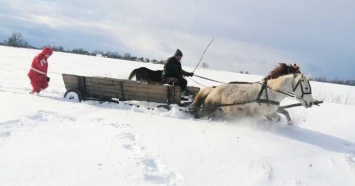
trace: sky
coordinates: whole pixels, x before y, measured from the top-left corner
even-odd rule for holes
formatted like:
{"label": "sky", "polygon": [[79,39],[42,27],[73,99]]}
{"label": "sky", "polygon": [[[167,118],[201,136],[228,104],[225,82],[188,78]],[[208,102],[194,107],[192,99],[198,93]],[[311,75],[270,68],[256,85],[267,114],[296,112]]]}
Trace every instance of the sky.
{"label": "sky", "polygon": [[[314,77],[325,77],[329,79],[355,79],[353,72],[355,68],[355,23],[354,1],[346,0],[342,1],[318,0],[285,1],[225,0],[218,1],[206,0],[183,0],[179,1],[159,0],[144,1],[132,0],[123,0],[115,1],[103,0],[97,1],[89,0],[84,2],[76,0],[67,1],[16,0],[10,1],[0,0],[0,42],[6,39],[14,32],[20,32],[28,43],[38,47],[49,45],[62,46],[66,49],[81,48],[91,51],[97,50],[119,52],[120,54],[129,53],[134,56],[161,60],[172,56],[178,47],[184,54],[182,64],[193,67],[201,60],[208,64],[211,69],[236,72],[247,71],[252,74],[265,75],[280,62],[290,64],[296,63],[301,67],[301,71]],[[204,50],[214,37],[214,41],[203,56]]]}

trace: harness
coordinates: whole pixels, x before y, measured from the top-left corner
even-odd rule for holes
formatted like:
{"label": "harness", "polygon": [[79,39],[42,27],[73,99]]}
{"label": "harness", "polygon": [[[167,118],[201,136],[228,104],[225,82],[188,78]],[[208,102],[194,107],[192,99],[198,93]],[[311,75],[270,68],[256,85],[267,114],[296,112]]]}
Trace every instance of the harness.
{"label": "harness", "polygon": [[[299,85],[300,87],[301,85],[301,92],[302,94],[300,98],[296,97],[296,98],[301,99],[305,96],[303,95],[312,94],[312,90],[309,82],[306,83],[308,83],[308,87],[304,88],[302,84],[303,81],[304,83],[304,80],[299,80],[294,89],[292,90],[295,91]],[[309,91],[308,89],[309,86]]]}
{"label": "harness", "polygon": [[[262,85],[260,90],[256,99],[252,100],[245,101],[236,103],[226,104],[214,105],[199,107],[191,107],[186,110],[188,111],[192,111],[200,109],[218,108],[223,107],[233,106],[242,105],[250,103],[256,102],[260,104],[268,104],[268,106],[273,105],[280,105],[280,102],[269,100],[268,95],[268,89],[272,89],[268,86],[266,81],[262,83],[258,82],[257,83],[261,85]],[[304,80],[299,80],[293,89],[294,93],[298,86],[301,86],[301,90],[302,94],[300,98],[297,97],[295,98],[301,99],[303,98],[305,94],[311,94],[311,87],[308,81],[310,91],[307,92],[305,91],[304,90],[302,83]],[[295,96],[296,95],[287,93],[277,90],[273,90],[279,93],[283,94],[289,97],[295,97]],[[244,82],[233,82],[230,84],[252,84],[254,83]],[[261,99],[261,95],[262,95],[265,90],[265,95],[266,99]]]}
{"label": "harness", "polygon": [[[242,105],[250,103],[256,102],[260,104],[268,104],[268,107],[270,104],[274,105],[278,105],[281,103],[276,101],[270,100],[268,98],[267,89],[269,88],[266,83],[258,83],[262,85],[262,87],[258,94],[257,98],[253,100],[250,100],[236,103],[226,104],[222,104],[209,106],[197,107],[191,107],[186,110],[191,111],[201,109],[217,108],[224,107],[233,106]],[[266,92],[266,99],[261,99],[261,96],[265,90]],[[251,84],[253,83],[243,82],[239,83],[235,82],[231,83],[234,84]]]}

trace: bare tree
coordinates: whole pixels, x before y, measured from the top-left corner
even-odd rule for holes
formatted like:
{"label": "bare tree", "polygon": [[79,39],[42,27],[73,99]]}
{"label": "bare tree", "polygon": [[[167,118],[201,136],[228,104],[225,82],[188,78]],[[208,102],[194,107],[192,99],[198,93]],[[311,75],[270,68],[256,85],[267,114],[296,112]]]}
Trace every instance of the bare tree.
{"label": "bare tree", "polygon": [[144,58],[142,57],[141,57],[137,59],[137,61],[142,62],[144,62]]}
{"label": "bare tree", "polygon": [[209,66],[207,62],[203,62],[201,65],[201,67],[205,69],[209,68]]}
{"label": "bare tree", "polygon": [[131,58],[131,54],[130,53],[126,53],[123,55],[123,59],[128,60]]}
{"label": "bare tree", "polygon": [[7,39],[9,40],[5,40],[4,43],[6,45],[16,47],[29,47],[29,44],[24,39],[21,33],[15,32]]}

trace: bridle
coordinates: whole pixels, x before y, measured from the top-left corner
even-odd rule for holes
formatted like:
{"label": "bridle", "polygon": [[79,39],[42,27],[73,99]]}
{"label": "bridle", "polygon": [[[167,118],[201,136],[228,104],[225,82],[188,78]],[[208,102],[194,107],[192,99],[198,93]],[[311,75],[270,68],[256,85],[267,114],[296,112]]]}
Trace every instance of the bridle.
{"label": "bridle", "polygon": [[[312,91],[311,86],[309,82],[309,81],[302,80],[300,79],[297,83],[295,87],[294,86],[293,91],[294,93],[299,85],[301,88],[301,97],[298,97],[294,96],[298,99],[303,99],[304,95],[312,94]],[[302,82],[304,82],[308,84],[308,86],[304,87]]]}
{"label": "bridle", "polygon": [[[305,82],[305,80],[301,79],[300,78],[293,89],[292,87],[293,91],[292,93],[287,93],[282,91],[276,90],[273,91],[275,91],[279,93],[283,94],[289,97],[294,97],[298,99],[302,99],[306,94],[312,94],[311,89],[311,87],[309,81],[307,81],[308,87],[304,87],[302,83],[303,82]],[[268,89],[274,90],[271,88],[268,85],[267,87],[267,82],[265,82],[261,83],[259,82],[257,83],[262,85],[262,87],[260,91],[257,99],[261,99],[260,98],[264,90],[266,91],[266,99],[268,99],[267,93],[267,89]],[[297,97],[295,94],[295,93],[297,89],[299,85],[301,88],[301,97]],[[299,75],[295,73],[293,78],[295,78]]]}

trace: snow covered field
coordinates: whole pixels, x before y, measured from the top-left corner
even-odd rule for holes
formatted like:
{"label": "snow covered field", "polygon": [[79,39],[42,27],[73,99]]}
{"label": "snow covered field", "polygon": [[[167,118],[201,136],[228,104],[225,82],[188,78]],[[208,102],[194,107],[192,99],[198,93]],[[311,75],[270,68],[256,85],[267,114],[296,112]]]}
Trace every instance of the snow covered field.
{"label": "snow covered field", "polygon": [[[244,121],[228,119],[224,121],[195,120],[190,116],[175,110],[169,111],[130,107],[122,104],[106,103],[101,104],[95,101],[87,101],[80,103],[65,100],[62,95],[66,92],[61,73],[119,78],[125,80],[134,68],[144,66],[154,69],[162,69],[161,65],[150,64],[55,52],[49,60],[49,74],[51,81],[49,87],[38,96],[27,94],[32,89],[26,74],[33,58],[40,50],[11,48],[0,46],[0,180],[0,186],[17,185],[86,185],[186,185],[191,186],[204,185],[333,185],[350,186],[355,184],[355,87],[312,82],[313,98],[325,100],[324,104],[307,109],[300,107],[288,109],[296,126],[287,126],[284,117],[281,122],[268,127]],[[230,72],[197,69],[196,74],[221,81],[259,81],[263,76],[253,75],[246,75]],[[205,85],[217,84],[193,77],[195,81]],[[189,78],[189,85],[199,86]],[[182,67],[188,71],[192,71],[194,67]],[[274,66],[264,67],[273,70]],[[294,100],[286,100],[289,104]]]}

